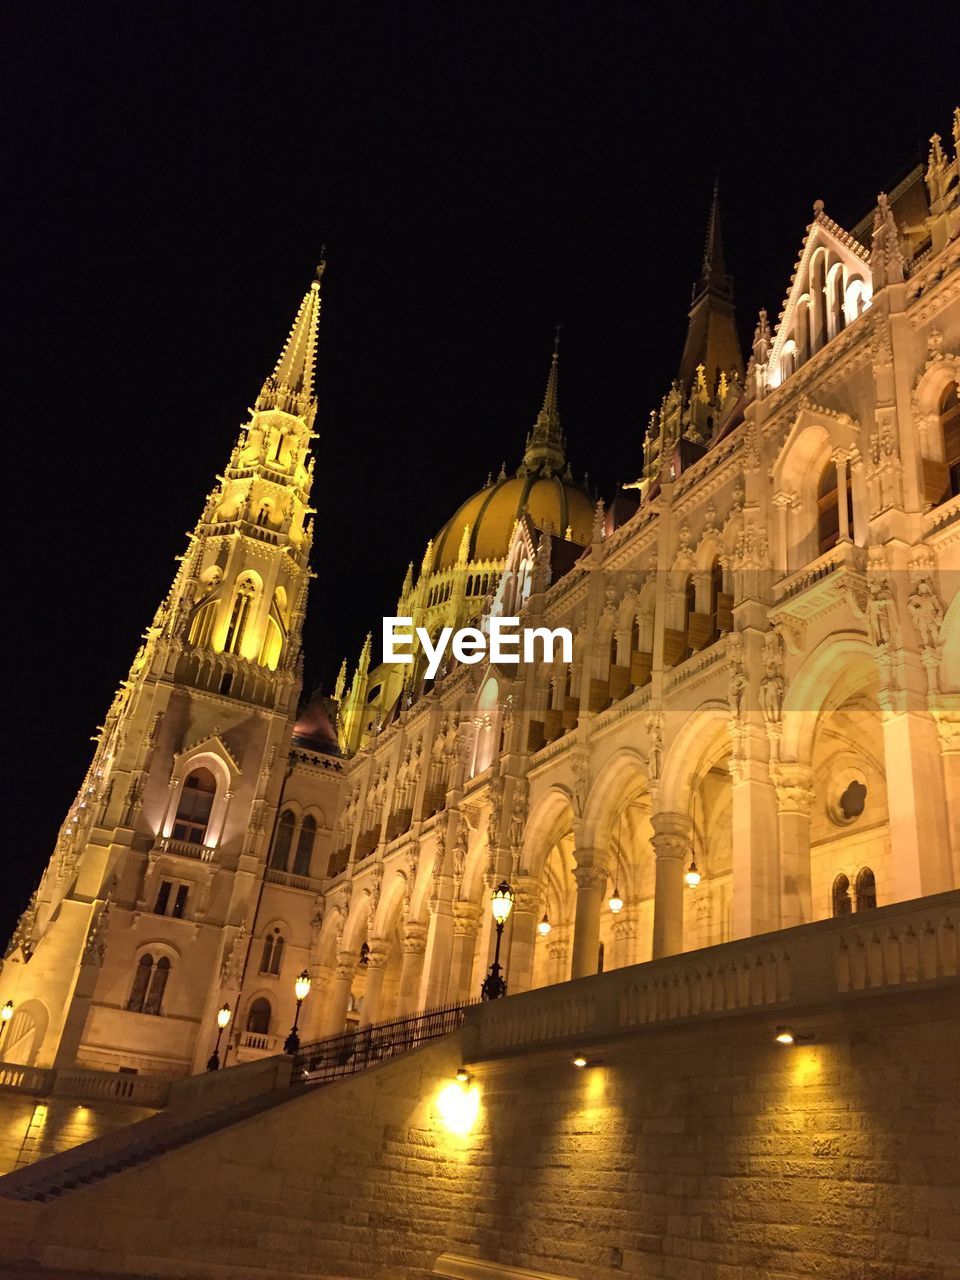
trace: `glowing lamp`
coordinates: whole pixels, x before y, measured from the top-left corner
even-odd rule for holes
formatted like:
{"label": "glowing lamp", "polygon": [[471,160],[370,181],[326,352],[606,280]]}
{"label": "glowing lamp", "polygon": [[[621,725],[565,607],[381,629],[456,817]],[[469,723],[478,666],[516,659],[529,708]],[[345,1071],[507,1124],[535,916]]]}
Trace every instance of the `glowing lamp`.
{"label": "glowing lamp", "polygon": [[219,1010],[217,1014],[217,1022],[218,1026],[221,1030],[225,1029],[232,1017],[232,1012],[229,1003],[225,1003]]}
{"label": "glowing lamp", "polygon": [[784,1026],[779,1026],[777,1030],[775,1037],[776,1042],[785,1045],[793,1045],[795,1042],[795,1034],[791,1028]]}
{"label": "glowing lamp", "polygon": [[624,903],[620,895],[617,887],[615,887],[613,893],[608,902],[609,909],[612,913],[617,914],[622,910]]}
{"label": "glowing lamp", "polygon": [[702,878],[694,860],[692,858],[691,863],[684,876],[685,882],[689,888],[696,888],[700,883]]}
{"label": "glowing lamp", "polygon": [[470,1076],[467,1070],[464,1066],[461,1066],[456,1073],[455,1079],[462,1084],[469,1084],[470,1080]]}
{"label": "glowing lamp", "polygon": [[0,1018],[4,1024],[8,1023],[13,1016],[14,1008],[13,1001],[10,998],[0,1009]]}
{"label": "glowing lamp", "polygon": [[546,911],[542,919],[537,926],[537,931],[539,935],[545,937],[550,933],[552,927],[547,916]]}
{"label": "glowing lamp", "polygon": [[509,884],[504,880],[494,889],[491,899],[491,908],[494,918],[498,925],[504,924],[511,912],[515,901],[515,896]]}
{"label": "glowing lamp", "polygon": [[572,1061],[572,1065],[576,1068],[581,1069],[587,1067],[587,1059],[582,1055],[577,1055]]}
{"label": "glowing lamp", "polygon": [[298,976],[295,981],[295,993],[298,1004],[306,998],[310,991],[311,987],[311,979],[308,971],[305,968]]}

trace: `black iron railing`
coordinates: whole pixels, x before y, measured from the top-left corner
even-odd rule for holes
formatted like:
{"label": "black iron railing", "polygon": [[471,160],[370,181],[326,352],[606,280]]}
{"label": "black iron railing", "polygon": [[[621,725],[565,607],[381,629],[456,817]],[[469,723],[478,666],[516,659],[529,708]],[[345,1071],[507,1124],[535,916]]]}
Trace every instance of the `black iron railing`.
{"label": "black iron railing", "polygon": [[427,1042],[440,1038],[458,1029],[463,1023],[466,1009],[478,1001],[472,1001],[437,1007],[412,1016],[374,1024],[302,1046],[294,1062],[293,1079],[312,1084],[323,1084],[338,1078],[351,1075],[377,1063],[412,1050]]}

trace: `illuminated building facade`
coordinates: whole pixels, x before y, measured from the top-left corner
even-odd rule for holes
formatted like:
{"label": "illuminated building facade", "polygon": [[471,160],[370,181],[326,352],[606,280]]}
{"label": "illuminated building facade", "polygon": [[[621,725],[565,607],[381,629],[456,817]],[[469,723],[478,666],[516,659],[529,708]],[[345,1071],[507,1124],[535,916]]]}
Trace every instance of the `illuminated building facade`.
{"label": "illuminated building facade", "polygon": [[960,114],[955,115],[951,153],[935,136],[926,169],[913,172],[860,226],[845,230],[816,202],[778,320],[761,311],[747,363],[740,354],[715,198],[680,369],[638,449],[639,478],[604,508],[571,478],[559,413],[557,353],[520,465],[462,503],[405,579],[394,612],[434,631],[499,614],[574,633],[573,662],[515,667],[449,666],[430,684],[414,666],[373,665],[367,643],[348,687],[344,670],[331,697],[301,707],[300,647],[309,573],[315,351],[320,310],[319,279],[306,294],[275,370],[266,381],[101,732],[90,769],[35,894],[7,950],[0,991],[16,1007],[3,1050],[8,1061],[183,1074],[203,1069],[220,1005],[233,1008],[228,1062],[278,1052],[294,1012],[293,977],[307,967],[314,983],[301,1026],[305,1039],[476,995],[491,958],[493,921],[482,905],[501,878],[517,893],[503,952],[511,992],[960,887]]}

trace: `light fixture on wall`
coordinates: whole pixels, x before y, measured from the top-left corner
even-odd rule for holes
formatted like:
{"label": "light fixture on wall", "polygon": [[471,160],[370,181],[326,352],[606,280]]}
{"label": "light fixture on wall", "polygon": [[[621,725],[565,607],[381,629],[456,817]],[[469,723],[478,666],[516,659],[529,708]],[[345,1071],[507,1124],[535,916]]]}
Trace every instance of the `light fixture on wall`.
{"label": "light fixture on wall", "polygon": [[572,1065],[576,1068],[581,1069],[587,1067],[587,1059],[582,1055],[576,1055],[572,1061]]}
{"label": "light fixture on wall", "polygon": [[469,1084],[470,1080],[470,1076],[469,1073],[465,1067],[461,1065],[456,1073],[455,1078],[460,1084]]}
{"label": "light fixture on wall", "polygon": [[231,1020],[232,1012],[229,1003],[225,1003],[218,1011],[217,1016],[218,1031],[214,1050],[207,1064],[207,1070],[213,1070],[219,1069],[220,1065],[219,1049],[223,1032]]}
{"label": "light fixture on wall", "polygon": [[302,1004],[311,990],[311,980],[308,970],[304,969],[298,976],[294,985],[296,1000],[295,1019],[290,1032],[284,1044],[284,1053],[292,1055],[298,1054],[300,1047],[298,1028],[299,1018]]}
{"label": "light fixture on wall", "polygon": [[615,879],[615,884],[613,892],[608,902],[609,911],[614,914],[618,914],[623,908],[624,902],[619,892],[618,883],[619,879],[622,824],[622,811],[618,819],[617,851],[616,862],[616,867],[617,873]]}
{"label": "light fixture on wall", "polygon": [[494,960],[483,982],[481,989],[481,999],[488,1000],[504,997],[507,992],[507,984],[503,977],[500,962],[500,950],[504,925],[514,905],[515,896],[508,882],[503,880],[494,890],[491,896],[491,909],[496,925],[496,943]]}
{"label": "light fixture on wall", "polygon": [[551,932],[552,927],[545,910],[543,917],[537,926],[537,931],[540,936],[545,937]]}
{"label": "light fixture on wall", "polygon": [[814,1036],[810,1033],[803,1033],[796,1031],[793,1027],[786,1025],[781,1025],[776,1028],[775,1041],[781,1045],[792,1046],[796,1044],[813,1040]]}

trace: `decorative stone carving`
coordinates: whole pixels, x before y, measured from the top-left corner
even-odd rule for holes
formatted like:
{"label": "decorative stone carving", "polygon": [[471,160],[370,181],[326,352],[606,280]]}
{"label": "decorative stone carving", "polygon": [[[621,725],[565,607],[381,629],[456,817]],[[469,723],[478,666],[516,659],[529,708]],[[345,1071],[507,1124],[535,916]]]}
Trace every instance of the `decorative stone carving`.
{"label": "decorative stone carving", "polygon": [[937,594],[930,576],[925,574],[916,581],[907,603],[907,608],[919,636],[921,649],[925,651],[938,649],[944,613],[943,605]]}

